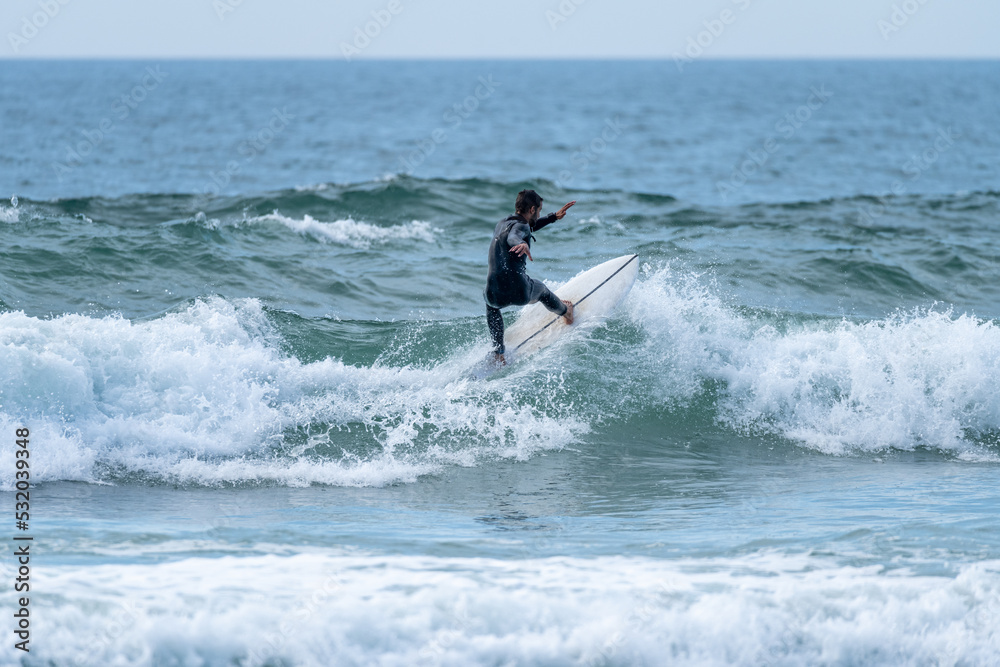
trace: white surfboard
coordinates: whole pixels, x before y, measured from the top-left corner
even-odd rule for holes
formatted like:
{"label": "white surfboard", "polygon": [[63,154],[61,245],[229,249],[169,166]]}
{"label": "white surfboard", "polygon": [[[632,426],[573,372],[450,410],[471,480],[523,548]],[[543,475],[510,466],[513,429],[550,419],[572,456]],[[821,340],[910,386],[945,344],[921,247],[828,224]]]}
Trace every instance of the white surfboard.
{"label": "white surfboard", "polygon": [[574,325],[567,325],[564,319],[547,310],[541,303],[532,304],[525,307],[516,322],[505,330],[506,360],[508,364],[519,361],[552,344],[570,330],[585,324],[593,325],[608,317],[615,308],[624,300],[637,278],[639,264],[637,255],[626,255],[603,263],[579,274],[554,292],[561,299],[574,302]]}

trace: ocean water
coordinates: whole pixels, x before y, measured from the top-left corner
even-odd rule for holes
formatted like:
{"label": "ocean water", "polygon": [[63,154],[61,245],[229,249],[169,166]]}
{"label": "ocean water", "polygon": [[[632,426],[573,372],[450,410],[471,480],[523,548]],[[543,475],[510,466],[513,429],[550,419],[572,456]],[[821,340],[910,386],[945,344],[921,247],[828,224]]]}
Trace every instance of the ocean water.
{"label": "ocean water", "polygon": [[[31,514],[31,545],[31,653],[14,650],[12,615],[5,611],[0,664],[39,665],[993,665],[1000,655],[1000,361],[1000,62],[694,62],[679,70],[673,62],[7,62],[0,69],[0,500],[14,513],[15,429],[30,428]],[[554,287],[595,264],[628,252],[641,256],[639,281],[612,318],[484,381],[467,372],[489,350],[482,293],[490,232],[524,187],[537,188],[550,210],[576,199],[568,217],[538,234],[529,272]],[[3,610],[16,608],[13,558],[2,561]]]}

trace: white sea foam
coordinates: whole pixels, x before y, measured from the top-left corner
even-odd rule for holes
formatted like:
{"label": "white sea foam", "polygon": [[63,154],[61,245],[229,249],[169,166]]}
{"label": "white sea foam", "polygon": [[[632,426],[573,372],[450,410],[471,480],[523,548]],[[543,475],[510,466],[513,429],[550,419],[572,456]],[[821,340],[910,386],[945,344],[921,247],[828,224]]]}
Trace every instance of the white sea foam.
{"label": "white sea foam", "polygon": [[[15,312],[0,313],[0,427],[11,433],[15,425],[27,424],[32,430],[32,480],[96,480],[110,471],[146,474],[180,483],[271,482],[290,484],[378,485],[412,480],[445,464],[472,465],[486,457],[524,459],[539,449],[560,448],[588,429],[585,422],[513,399],[510,383],[477,383],[458,375],[459,369],[446,364],[433,369],[348,365],[333,357],[307,364],[284,354],[258,300],[233,302],[213,297],[154,320],[133,322],[121,317],[97,318],[74,314],[46,320]],[[14,482],[13,448],[6,445],[0,451],[0,483],[9,490]],[[315,448],[330,444],[330,430],[342,445],[341,433],[355,432],[357,448],[316,455]],[[303,442],[293,449],[285,444],[290,433]]]}
{"label": "white sea foam", "polygon": [[276,210],[270,214],[226,221],[215,218],[208,219],[202,211],[195,216],[194,221],[209,229],[215,230],[223,228],[258,224],[277,223],[299,234],[311,237],[325,243],[332,243],[362,249],[399,240],[416,240],[432,244],[437,236],[443,230],[431,226],[428,222],[416,220],[406,223],[385,227],[347,218],[330,222],[320,221],[307,214],[300,220],[288,217]]}
{"label": "white sea foam", "polygon": [[[255,224],[276,222],[299,234],[309,236],[323,242],[345,245],[360,249],[366,249],[375,244],[383,244],[400,240],[415,240],[432,244],[437,236],[442,230],[431,226],[428,222],[417,220],[402,224],[385,227],[348,218],[327,222],[317,220],[307,214],[300,220],[281,215],[277,210],[270,214],[252,217],[234,224]],[[215,220],[213,229],[223,225]]]}
{"label": "white sea foam", "polygon": [[790,324],[785,331],[729,308],[700,277],[666,268],[648,269],[629,302],[629,316],[649,335],[635,364],[657,369],[661,400],[684,400],[699,393],[705,380],[722,383],[719,419],[740,429],[768,429],[826,453],[927,446],[955,451],[963,458],[996,460],[995,454],[970,444],[970,437],[1000,431],[1000,327],[970,315],[928,310],[896,314],[883,320],[858,323],[849,321]]}
{"label": "white sea foam", "polygon": [[330,183],[315,183],[317,184],[303,185],[298,185],[293,188],[297,192],[319,192],[324,191],[330,188]]}
{"label": "white sea foam", "polygon": [[[783,665],[826,664],[877,665],[992,665],[1000,651],[1000,634],[995,631],[1000,605],[1000,561],[958,565],[955,576],[930,576],[873,567],[850,567],[809,556],[761,554],[737,558],[658,560],[633,557],[557,558],[518,560],[312,553],[289,556],[272,555],[189,559],[151,564],[49,565],[32,572],[35,638],[31,656],[47,664],[144,666],[161,664],[222,665],[465,665]],[[14,608],[14,592],[0,593],[5,608]]]}
{"label": "white sea foam", "polygon": [[595,226],[605,226],[610,227],[623,232],[625,229],[620,220],[606,220],[597,215],[593,215],[587,218],[581,217],[577,219],[576,224],[578,228],[587,228]]}
{"label": "white sea foam", "polygon": [[194,216],[193,221],[198,223],[205,228],[215,230],[220,228],[226,226],[219,218],[208,218],[204,211],[198,211]]}
{"label": "white sea foam", "polygon": [[10,207],[0,206],[0,222],[9,223],[15,223],[19,222],[19,209],[15,207]]}

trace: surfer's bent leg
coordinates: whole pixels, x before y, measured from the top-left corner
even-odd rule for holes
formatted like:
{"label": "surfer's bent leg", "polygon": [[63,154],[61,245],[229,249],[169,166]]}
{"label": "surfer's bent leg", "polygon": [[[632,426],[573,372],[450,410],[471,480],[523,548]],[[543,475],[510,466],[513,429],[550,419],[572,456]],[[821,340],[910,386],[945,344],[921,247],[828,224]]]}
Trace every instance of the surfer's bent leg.
{"label": "surfer's bent leg", "polygon": [[531,293],[530,303],[535,303],[540,301],[548,310],[561,316],[566,314],[568,308],[566,304],[562,301],[540,281],[531,278]]}
{"label": "surfer's bent leg", "polygon": [[501,310],[487,304],[487,321],[495,353],[501,355],[505,353],[504,338],[504,323]]}

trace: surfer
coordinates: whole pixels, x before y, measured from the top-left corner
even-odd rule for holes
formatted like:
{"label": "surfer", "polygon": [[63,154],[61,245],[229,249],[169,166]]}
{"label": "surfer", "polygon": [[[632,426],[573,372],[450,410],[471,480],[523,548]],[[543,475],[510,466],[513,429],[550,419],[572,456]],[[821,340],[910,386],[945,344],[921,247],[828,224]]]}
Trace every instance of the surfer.
{"label": "surfer", "polygon": [[487,307],[487,322],[493,344],[494,360],[501,365],[505,364],[504,325],[501,309],[513,305],[524,305],[540,302],[550,311],[564,318],[567,324],[573,324],[573,302],[559,300],[542,282],[526,276],[526,258],[533,261],[530,251],[530,244],[533,239],[532,233],[564,217],[568,209],[577,202],[571,201],[556,212],[539,219],[543,199],[533,190],[523,190],[518,193],[515,205],[515,214],[499,222],[495,229],[488,256],[489,270],[484,294]]}

